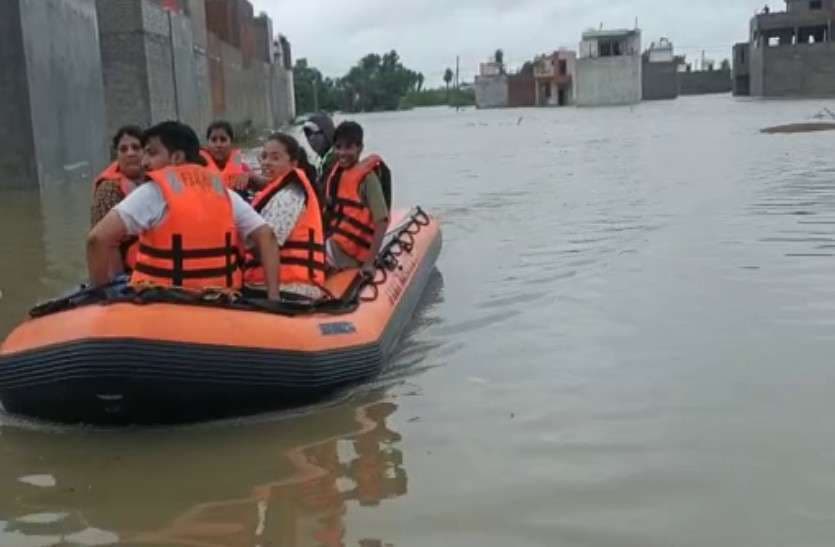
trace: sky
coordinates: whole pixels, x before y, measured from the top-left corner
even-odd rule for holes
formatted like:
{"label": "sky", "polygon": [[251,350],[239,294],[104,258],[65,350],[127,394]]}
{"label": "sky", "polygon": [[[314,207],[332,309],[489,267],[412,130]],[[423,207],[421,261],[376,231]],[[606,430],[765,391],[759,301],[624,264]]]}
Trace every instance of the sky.
{"label": "sky", "polygon": [[[678,54],[686,54],[691,62],[700,58],[704,49],[706,57],[717,62],[730,57],[732,44],[747,40],[749,19],[764,6],[763,0],[295,0],[251,0],[257,11],[266,11],[273,19],[276,31],[287,36],[292,45],[294,59],[305,58],[327,76],[340,77],[365,54],[396,49],[406,67],[423,72],[429,86],[443,86],[442,77],[446,67],[455,68],[456,56],[460,56],[461,81],[471,80],[478,70],[479,63],[488,59],[500,47],[511,70],[537,55],[563,47],[577,50],[582,31],[595,28],[633,28],[636,20],[642,31],[644,49],[652,41],[664,36],[673,41]],[[783,9],[782,0],[772,0],[771,9]]]}

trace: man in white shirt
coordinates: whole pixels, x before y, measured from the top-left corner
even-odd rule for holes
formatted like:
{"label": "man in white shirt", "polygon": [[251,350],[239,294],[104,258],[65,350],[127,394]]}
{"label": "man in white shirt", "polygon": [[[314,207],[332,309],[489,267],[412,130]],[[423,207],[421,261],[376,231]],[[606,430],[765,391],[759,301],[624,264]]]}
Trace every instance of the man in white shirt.
{"label": "man in white shirt", "polygon": [[[121,272],[121,260],[118,256],[118,250],[121,243],[132,236],[140,237],[157,227],[165,220],[169,208],[163,192],[155,182],[149,182],[139,187],[120,203],[93,228],[88,237],[87,248],[88,266],[91,282],[95,285],[105,285]],[[146,131],[144,138],[144,151],[143,166],[148,173],[171,166],[204,165],[204,161],[199,154],[199,140],[191,128],[177,122],[165,122]],[[270,271],[277,271],[279,266],[278,248],[274,233],[261,216],[235,192],[224,189],[231,205],[233,220],[239,243],[251,245],[257,250],[265,267]],[[271,277],[272,283],[267,286],[268,298],[275,300],[279,298],[278,279]]]}

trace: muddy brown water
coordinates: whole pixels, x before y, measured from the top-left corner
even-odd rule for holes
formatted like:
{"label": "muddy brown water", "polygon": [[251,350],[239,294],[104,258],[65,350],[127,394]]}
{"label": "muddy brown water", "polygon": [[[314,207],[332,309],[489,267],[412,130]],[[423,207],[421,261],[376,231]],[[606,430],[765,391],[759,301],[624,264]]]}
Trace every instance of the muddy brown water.
{"label": "muddy brown water", "polygon": [[[286,413],[181,428],[119,431],[55,427],[7,416],[0,418],[0,545],[311,546],[707,546],[829,546],[835,536],[835,365],[835,138],[831,134],[763,135],[761,128],[809,120],[826,102],[763,102],[704,96],[616,109],[461,111],[441,109],[363,116],[370,148],[383,153],[396,173],[396,201],[403,205],[419,203],[442,218],[446,244],[433,283],[392,364],[379,380],[323,405]],[[33,301],[57,294],[80,279],[83,272],[82,237],[88,221],[89,185],[55,182],[36,192],[3,192],[0,328],[7,333]]]}

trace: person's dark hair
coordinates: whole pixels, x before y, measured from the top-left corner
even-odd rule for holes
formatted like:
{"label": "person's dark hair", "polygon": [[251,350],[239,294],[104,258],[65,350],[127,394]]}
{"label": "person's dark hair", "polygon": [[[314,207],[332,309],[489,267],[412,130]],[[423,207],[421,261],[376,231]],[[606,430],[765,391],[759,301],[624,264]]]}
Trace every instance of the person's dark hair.
{"label": "person's dark hair", "polygon": [[147,143],[151,138],[158,138],[164,147],[171,153],[179,151],[185,153],[186,162],[201,165],[206,165],[205,161],[200,154],[200,144],[199,139],[193,129],[187,125],[174,121],[167,121],[156,125],[145,131],[143,135],[143,142]]}
{"label": "person's dark hair", "polygon": [[294,137],[284,133],[277,132],[272,134],[268,137],[268,141],[274,141],[279,143],[284,147],[291,159],[296,161],[298,168],[304,172],[312,184],[316,179],[317,173],[315,168],[310,164],[305,150]]}
{"label": "person's dark hair", "polygon": [[218,120],[211,123],[208,127],[206,134],[207,141],[211,136],[212,132],[219,129],[227,133],[230,139],[230,141],[234,141],[235,137],[234,132],[232,126],[229,122],[222,120]]}
{"label": "person's dark hair", "polygon": [[134,125],[127,125],[118,129],[112,140],[112,148],[114,151],[118,150],[119,144],[123,137],[128,136],[136,138],[144,147],[144,142],[143,138],[144,134],[143,130],[139,127]]}
{"label": "person's dark hair", "polygon": [[358,123],[351,121],[342,122],[335,130],[334,139],[334,145],[340,143],[350,145],[356,145],[363,146],[364,132],[362,128]]}

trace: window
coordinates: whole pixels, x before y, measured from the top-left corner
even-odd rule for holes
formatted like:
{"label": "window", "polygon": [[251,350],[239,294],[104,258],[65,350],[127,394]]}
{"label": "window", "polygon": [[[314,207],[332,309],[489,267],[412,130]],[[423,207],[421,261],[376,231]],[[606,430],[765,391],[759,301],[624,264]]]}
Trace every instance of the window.
{"label": "window", "polygon": [[603,57],[616,56],[622,56],[622,45],[620,41],[612,40],[607,40],[599,42],[599,56]]}
{"label": "window", "polygon": [[815,44],[822,43],[827,41],[828,27],[826,26],[818,26],[816,27],[804,27],[799,29],[798,34],[798,44]]}
{"label": "window", "polygon": [[822,0],[810,0],[809,5],[810,10],[821,10],[823,6],[822,5]]}
{"label": "window", "polygon": [[566,60],[562,59],[560,60],[559,61],[559,75],[566,75],[567,73],[567,64]]}

